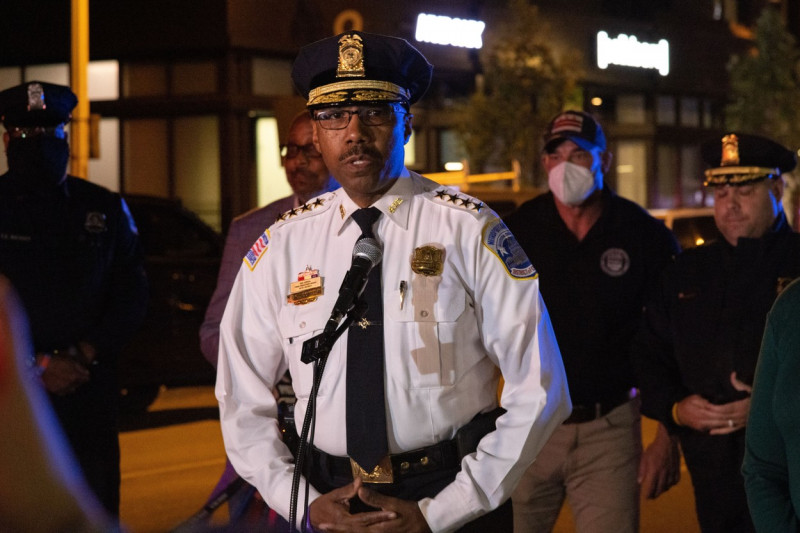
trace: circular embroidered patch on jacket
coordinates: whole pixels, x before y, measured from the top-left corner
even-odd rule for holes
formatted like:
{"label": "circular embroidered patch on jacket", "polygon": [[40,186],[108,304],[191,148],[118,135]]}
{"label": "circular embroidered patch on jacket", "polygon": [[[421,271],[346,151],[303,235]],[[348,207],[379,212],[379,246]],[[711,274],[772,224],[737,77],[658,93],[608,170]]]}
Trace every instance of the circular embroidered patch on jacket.
{"label": "circular embroidered patch on jacket", "polygon": [[483,231],[483,244],[499,258],[510,275],[515,278],[522,279],[533,278],[537,276],[537,272],[521,247],[511,232],[500,219],[494,219],[487,223]]}
{"label": "circular embroidered patch on jacket", "polygon": [[630,269],[630,258],[625,250],[618,248],[610,248],[602,254],[600,261],[600,266],[603,272],[612,277],[618,277],[623,275]]}

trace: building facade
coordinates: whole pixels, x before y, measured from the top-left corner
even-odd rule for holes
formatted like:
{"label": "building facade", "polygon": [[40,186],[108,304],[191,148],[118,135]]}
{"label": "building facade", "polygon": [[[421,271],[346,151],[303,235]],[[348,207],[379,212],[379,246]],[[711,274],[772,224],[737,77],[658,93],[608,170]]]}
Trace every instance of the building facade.
{"label": "building facade", "polygon": [[[236,214],[289,192],[280,166],[279,147],[292,116],[305,106],[288,79],[295,53],[306,43],[353,28],[407,38],[435,65],[435,82],[428,96],[414,109],[415,128],[407,164],[418,172],[441,172],[445,163],[465,157],[454,129],[452,110],[475,89],[475,77],[481,70],[479,50],[417,41],[415,37],[419,13],[485,21],[484,38],[490,40],[495,22],[509,6],[506,0],[410,0],[402,2],[376,2],[372,0],[116,0],[90,1],[90,112],[97,117],[97,156],[90,161],[89,179],[123,192],[177,198],[222,231]],[[751,43],[747,32],[764,2],[735,0],[532,0],[547,23],[556,55],[572,48],[581,52],[581,96],[586,110],[596,113],[606,127],[615,163],[608,179],[624,195],[650,208],[703,205],[699,143],[722,132],[727,90],[727,64],[732,53],[743,53]],[[4,2],[0,11],[0,88],[35,79],[69,84],[69,1],[47,0],[38,3]],[[796,3],[784,0],[782,7],[789,18],[796,14]]]}

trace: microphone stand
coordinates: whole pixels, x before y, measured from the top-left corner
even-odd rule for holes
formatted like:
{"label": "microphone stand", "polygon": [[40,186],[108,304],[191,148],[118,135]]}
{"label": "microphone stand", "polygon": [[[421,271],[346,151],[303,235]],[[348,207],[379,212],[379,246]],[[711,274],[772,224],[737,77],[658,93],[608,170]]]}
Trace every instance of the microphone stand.
{"label": "microphone stand", "polygon": [[[314,367],[312,388],[310,392],[297,451],[291,491],[289,526],[289,533],[295,531],[295,526],[300,477],[302,472],[306,466],[306,459],[313,444],[313,430],[309,441],[309,431],[315,419],[316,399],[319,387],[328,356],[335,343],[344,332],[353,322],[362,318],[367,311],[367,304],[359,298],[347,314],[344,320],[338,328],[332,331],[328,327],[320,334],[304,342],[301,354],[301,361],[306,364],[313,363]],[[307,513],[308,481],[306,479],[306,499],[305,508]],[[301,526],[301,530],[305,532],[305,521]]]}

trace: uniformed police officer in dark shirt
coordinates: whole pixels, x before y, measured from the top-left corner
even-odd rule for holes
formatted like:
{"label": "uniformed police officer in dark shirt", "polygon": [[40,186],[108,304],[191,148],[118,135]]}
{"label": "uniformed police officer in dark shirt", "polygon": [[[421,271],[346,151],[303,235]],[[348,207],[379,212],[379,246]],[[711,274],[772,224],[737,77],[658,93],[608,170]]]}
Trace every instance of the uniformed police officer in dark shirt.
{"label": "uniformed police officer in dark shirt", "polygon": [[118,390],[116,357],[121,346],[139,326],[146,310],[147,288],[137,230],[121,196],[89,182],[66,174],[69,150],[65,127],[78,100],[68,87],[42,82],[29,82],[0,92],[0,116],[6,131],[3,136],[10,170],[0,177],[0,272],[8,277],[19,294],[29,317],[38,371],[88,483],[109,512],[118,516],[120,479],[117,410]]}
{"label": "uniformed police officer in dark shirt", "polygon": [[745,426],[750,404],[750,391],[767,314],[779,292],[800,273],[800,237],[789,227],[781,203],[784,188],[783,174],[795,168],[796,154],[775,142],[760,136],[732,133],[704,144],[702,154],[710,169],[706,171],[705,185],[714,191],[714,219],[723,239],[684,252],[666,270],[656,293],[648,300],[640,350],[643,413],[662,421],[672,434],[678,434],[693,484],[699,522],[703,532],[753,532],[740,471],[745,443]]}

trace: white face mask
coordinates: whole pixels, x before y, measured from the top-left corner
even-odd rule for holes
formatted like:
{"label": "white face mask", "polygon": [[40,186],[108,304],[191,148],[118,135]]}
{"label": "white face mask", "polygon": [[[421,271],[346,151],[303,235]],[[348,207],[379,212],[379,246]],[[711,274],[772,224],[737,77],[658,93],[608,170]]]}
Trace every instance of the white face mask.
{"label": "white face mask", "polygon": [[550,189],[558,200],[567,205],[575,206],[581,204],[594,192],[602,187],[602,175],[598,172],[594,173],[586,167],[565,161],[558,164],[551,169],[548,174],[548,183]]}

